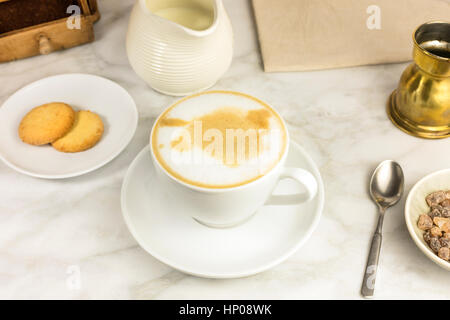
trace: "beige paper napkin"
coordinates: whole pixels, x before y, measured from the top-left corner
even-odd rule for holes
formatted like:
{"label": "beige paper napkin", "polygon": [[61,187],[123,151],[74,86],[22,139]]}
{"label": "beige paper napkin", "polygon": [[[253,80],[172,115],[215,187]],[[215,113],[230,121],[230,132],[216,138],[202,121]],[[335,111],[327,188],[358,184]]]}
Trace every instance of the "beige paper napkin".
{"label": "beige paper napkin", "polygon": [[412,54],[412,33],[420,24],[432,20],[450,21],[450,0],[252,0],[264,64],[265,72],[312,70],[404,61],[411,60]]}

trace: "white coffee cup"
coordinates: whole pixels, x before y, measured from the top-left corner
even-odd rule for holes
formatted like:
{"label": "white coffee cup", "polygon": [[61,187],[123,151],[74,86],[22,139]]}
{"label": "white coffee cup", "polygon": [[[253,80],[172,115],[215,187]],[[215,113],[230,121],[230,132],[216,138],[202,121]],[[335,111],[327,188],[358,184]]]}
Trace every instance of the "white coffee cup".
{"label": "white coffee cup", "polygon": [[[195,185],[182,180],[171,173],[160,163],[154,149],[153,134],[157,124],[164,112],[157,119],[150,135],[150,143],[152,159],[159,184],[158,187],[163,189],[168,198],[161,201],[178,201],[183,204],[183,211],[199,222],[210,227],[222,228],[235,226],[247,220],[260,208],[265,205],[295,205],[310,201],[317,194],[317,181],[311,173],[301,168],[286,167],[285,164],[289,148],[289,136],[284,121],[275,110],[271,108],[274,113],[278,115],[282,122],[285,133],[286,146],[277,164],[262,176],[245,184],[224,188],[213,188]],[[292,179],[304,187],[305,191],[300,193],[277,195],[272,194],[279,181],[287,178]],[[222,91],[215,91],[219,93],[228,93],[250,97],[241,93]],[[214,93],[216,92],[207,92],[201,94]]]}

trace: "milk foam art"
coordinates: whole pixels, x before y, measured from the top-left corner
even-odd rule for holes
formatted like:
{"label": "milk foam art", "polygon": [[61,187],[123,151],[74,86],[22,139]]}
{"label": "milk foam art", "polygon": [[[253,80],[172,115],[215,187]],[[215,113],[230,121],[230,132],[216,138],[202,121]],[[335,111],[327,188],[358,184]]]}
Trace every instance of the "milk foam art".
{"label": "milk foam art", "polygon": [[286,148],[287,136],[285,126],[279,115],[270,106],[259,100],[241,93],[221,91],[211,91],[184,98],[167,109],[158,119],[152,132],[152,146],[157,160],[170,174],[178,179],[190,184],[206,187],[228,187],[240,185],[253,181],[263,176],[273,168],[280,160]]}

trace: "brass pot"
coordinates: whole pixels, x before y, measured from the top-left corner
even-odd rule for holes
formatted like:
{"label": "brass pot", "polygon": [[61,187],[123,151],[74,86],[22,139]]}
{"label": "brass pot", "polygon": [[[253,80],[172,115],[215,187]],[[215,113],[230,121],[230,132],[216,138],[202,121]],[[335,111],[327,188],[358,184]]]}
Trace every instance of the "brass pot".
{"label": "brass pot", "polygon": [[397,89],[392,94],[389,100],[387,110],[389,117],[397,127],[412,135],[424,138],[435,139],[449,137],[450,133],[450,23],[436,21],[421,25],[413,34],[414,47],[413,52],[414,62],[408,66],[402,75]]}

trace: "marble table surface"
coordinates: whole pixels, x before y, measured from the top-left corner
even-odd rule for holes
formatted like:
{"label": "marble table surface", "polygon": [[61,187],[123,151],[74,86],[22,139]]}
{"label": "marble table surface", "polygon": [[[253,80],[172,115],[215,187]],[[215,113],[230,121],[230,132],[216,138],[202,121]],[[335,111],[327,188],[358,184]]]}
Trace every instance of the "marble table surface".
{"label": "marble table surface", "polygon": [[[32,178],[18,173],[0,162],[0,298],[137,299],[360,299],[359,291],[372,233],[376,223],[377,211],[368,194],[368,179],[374,167],[383,159],[395,159],[403,166],[406,178],[406,192],[424,175],[450,166],[450,140],[430,141],[412,137],[395,128],[385,115],[385,104],[388,96],[395,87],[406,64],[383,65],[300,73],[263,73],[250,3],[246,0],[224,0],[235,31],[235,51],[232,66],[214,88],[243,91],[272,103],[287,121],[292,139],[305,147],[319,167],[325,183],[326,203],[320,224],[308,242],[285,262],[266,272],[242,279],[216,280],[198,278],[180,273],[161,263],[141,249],[128,231],[121,214],[119,198],[122,180],[129,164],[148,141],[148,134],[156,116],[176,98],[159,94],[148,87],[130,68],[125,51],[125,36],[132,0],[102,0],[98,2],[103,17],[95,26],[96,39],[94,43],[55,53],[0,65],[0,103],[24,85],[50,75],[74,72],[91,73],[112,79],[129,91],[138,106],[140,119],[136,134],[128,147],[112,162],[100,169],[80,177],[55,181]],[[403,215],[404,197],[400,204],[388,212],[384,226],[384,240],[377,283],[376,298],[445,299],[450,298],[450,275],[425,257],[414,244],[407,231]],[[72,281],[76,275],[82,282]]]}

